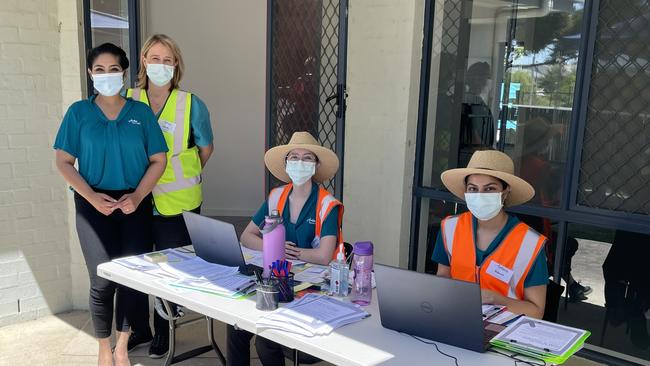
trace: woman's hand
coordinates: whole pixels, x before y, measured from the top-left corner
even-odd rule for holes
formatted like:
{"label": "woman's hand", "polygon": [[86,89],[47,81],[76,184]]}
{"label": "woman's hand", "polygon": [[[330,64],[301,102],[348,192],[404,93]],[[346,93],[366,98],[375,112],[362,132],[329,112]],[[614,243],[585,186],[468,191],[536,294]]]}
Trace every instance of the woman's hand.
{"label": "woman's hand", "polygon": [[118,201],[111,197],[103,193],[93,192],[90,197],[89,201],[94,208],[105,216],[109,216],[117,207]]}
{"label": "woman's hand", "polygon": [[299,260],[300,258],[301,252],[301,248],[297,247],[295,243],[288,241],[287,241],[285,245],[285,250],[286,254],[289,259]]}
{"label": "woman's hand", "polygon": [[481,295],[482,303],[485,304],[497,304],[497,300],[499,296],[497,293],[491,290],[483,289],[481,289]]}
{"label": "woman's hand", "polygon": [[116,208],[121,209],[123,213],[128,214],[134,213],[141,202],[142,198],[138,194],[134,192],[135,193],[126,194],[121,197],[117,202]]}

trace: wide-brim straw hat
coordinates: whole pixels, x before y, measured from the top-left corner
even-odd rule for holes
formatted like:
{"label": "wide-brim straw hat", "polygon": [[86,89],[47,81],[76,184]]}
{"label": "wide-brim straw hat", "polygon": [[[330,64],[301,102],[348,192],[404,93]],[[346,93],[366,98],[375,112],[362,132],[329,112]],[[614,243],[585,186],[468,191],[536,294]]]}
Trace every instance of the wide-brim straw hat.
{"label": "wide-brim straw hat", "polygon": [[565,126],[561,124],[551,124],[545,119],[539,117],[517,126],[517,130],[522,129],[524,136],[523,154],[528,153],[535,153],[540,151],[548,145],[554,137],[562,134]]}
{"label": "wide-brim straw hat", "polygon": [[285,170],[285,161],[289,152],[295,149],[305,149],[310,151],[316,155],[318,159],[318,163],[313,180],[319,183],[331,179],[337,173],[339,166],[339,160],[336,154],[331,150],[322,146],[309,132],[295,132],[292,136],[288,144],[274,147],[268,150],[264,157],[265,165],[274,176],[280,180],[287,183],[292,181]]}
{"label": "wide-brim straw hat", "polygon": [[464,200],[464,195],[466,191],[466,178],[470,175],[477,174],[488,175],[500,179],[508,184],[510,188],[510,192],[505,201],[505,206],[512,206],[522,204],[533,198],[535,194],[534,188],[526,181],[514,175],[514,164],[511,158],[507,155],[499,151],[493,150],[484,150],[482,151],[476,151],[472,156],[466,168],[461,168],[446,170],[441,175],[442,182],[448,190],[456,196]]}

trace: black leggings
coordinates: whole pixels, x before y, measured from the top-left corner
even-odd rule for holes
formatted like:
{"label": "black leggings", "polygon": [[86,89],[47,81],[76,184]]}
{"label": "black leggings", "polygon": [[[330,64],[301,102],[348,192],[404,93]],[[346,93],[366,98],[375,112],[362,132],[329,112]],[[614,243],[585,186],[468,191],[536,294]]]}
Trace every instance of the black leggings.
{"label": "black leggings", "polygon": [[[154,250],[154,245],[157,251],[166,249],[175,248],[191,244],[191,240],[185,223],[182,215],[172,216],[167,217],[159,215],[154,215],[152,228],[153,230],[153,243],[144,252],[149,252]],[[133,332],[141,334],[149,334],[149,306],[148,295],[144,293],[136,293],[131,300],[132,304],[130,308],[129,319]],[[168,330],[168,321],[164,319],[154,310],[154,329],[156,333],[166,333]],[[190,212],[200,214],[200,206]]]}
{"label": "black leggings", "polygon": [[[135,291],[112,282],[97,275],[97,265],[116,258],[143,253],[152,243],[151,232],[152,210],[151,195],[145,197],[135,211],[128,216],[118,209],[108,216],[103,215],[75,191],[76,223],[77,231],[90,279],[90,288],[89,305],[96,338],[105,338],[110,336],[114,309],[115,311],[116,331],[128,331],[129,327],[127,316],[129,299]],[[131,191],[107,191],[95,189],[96,192],[104,193],[116,199]]]}

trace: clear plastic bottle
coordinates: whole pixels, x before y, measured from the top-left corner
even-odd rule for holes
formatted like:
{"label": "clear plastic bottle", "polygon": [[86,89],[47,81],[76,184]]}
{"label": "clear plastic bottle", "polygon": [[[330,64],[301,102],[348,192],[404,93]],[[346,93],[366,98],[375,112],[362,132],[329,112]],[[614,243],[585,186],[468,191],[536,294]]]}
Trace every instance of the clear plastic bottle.
{"label": "clear plastic bottle", "polygon": [[348,282],[349,270],[345,257],[343,244],[341,243],[339,246],[336,259],[330,262],[330,283],[329,294],[331,295],[344,297],[348,295],[349,280]]}
{"label": "clear plastic bottle", "polygon": [[353,278],[351,300],[352,302],[362,306],[366,306],[370,304],[372,297],[372,281],[373,259],[373,243],[368,241],[366,242],[358,242],[354,244],[353,254],[354,254],[353,260],[354,280]]}

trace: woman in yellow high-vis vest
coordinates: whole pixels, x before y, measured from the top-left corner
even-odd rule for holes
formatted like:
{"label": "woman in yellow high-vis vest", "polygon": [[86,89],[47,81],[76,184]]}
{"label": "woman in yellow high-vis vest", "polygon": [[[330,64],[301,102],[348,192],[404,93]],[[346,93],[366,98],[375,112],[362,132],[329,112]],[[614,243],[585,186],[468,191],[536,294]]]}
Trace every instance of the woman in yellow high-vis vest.
{"label": "woman in yellow high-vis vest", "polygon": [[548,272],[544,248],[546,238],[513,216],[506,213],[503,207],[522,204],[530,200],[535,194],[533,187],[522,179],[514,175],[514,164],[506,154],[493,150],[474,152],[466,168],[452,169],[442,172],[441,179],[449,191],[466,202],[469,212],[447,217],[442,221],[432,260],[438,263],[437,275],[480,284],[483,304],[506,305],[510,311],[538,318],[542,317],[544,313]]}
{"label": "woman in yellow high-vis vest", "polygon": [[[184,72],[184,65],[182,55],[176,42],[166,35],[157,34],[150,37],[142,46],[138,79],[136,87],[127,91],[127,96],[149,105],[158,120],[169,149],[167,155],[168,165],[153,191],[154,207],[153,234],[155,250],[171,248],[191,244],[190,238],[182,216],[182,211],[191,211],[199,213],[202,202],[201,179],[201,172],[213,152],[213,138],[210,117],[207,107],[196,95],[179,89],[179,84]],[[152,336],[149,326],[148,296],[144,295],[135,300],[139,305],[131,320],[133,331],[129,346],[132,348],[153,339],[149,349],[149,356],[153,358],[161,358],[167,353],[169,344],[168,323],[154,311],[154,326],[155,334]]]}

